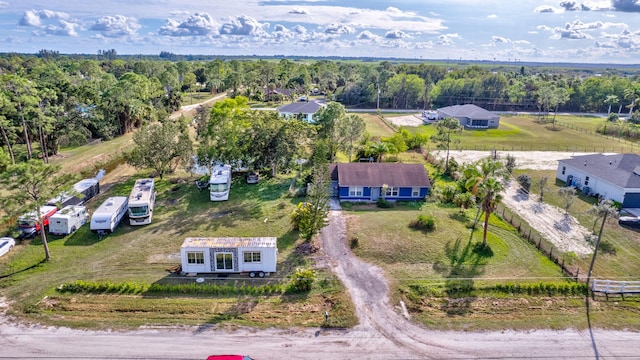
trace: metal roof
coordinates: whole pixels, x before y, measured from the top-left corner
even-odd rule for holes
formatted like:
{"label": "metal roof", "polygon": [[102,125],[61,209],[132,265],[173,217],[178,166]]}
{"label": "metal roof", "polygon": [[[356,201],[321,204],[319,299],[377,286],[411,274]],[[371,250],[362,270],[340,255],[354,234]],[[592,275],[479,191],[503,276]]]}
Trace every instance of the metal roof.
{"label": "metal roof", "polygon": [[341,186],[378,186],[386,185],[394,187],[430,187],[431,185],[425,167],[421,164],[387,163],[337,163],[338,184]]}
{"label": "metal roof", "polygon": [[192,247],[203,248],[231,248],[254,247],[276,247],[277,239],[276,237],[201,237],[199,238],[186,238],[181,247],[184,248]]}
{"label": "metal roof", "polygon": [[602,154],[592,154],[588,155],[576,156],[569,159],[565,159],[559,160],[559,164],[565,164],[581,170],[590,175],[606,181],[623,188],[640,188],[640,156],[635,154],[612,154],[608,155]]}

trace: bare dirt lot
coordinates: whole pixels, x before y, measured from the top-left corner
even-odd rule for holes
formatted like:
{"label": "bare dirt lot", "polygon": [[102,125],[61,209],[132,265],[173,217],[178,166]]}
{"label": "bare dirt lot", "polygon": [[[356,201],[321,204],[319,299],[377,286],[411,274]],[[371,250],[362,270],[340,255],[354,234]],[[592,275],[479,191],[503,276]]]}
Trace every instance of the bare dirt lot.
{"label": "bare dirt lot", "polygon": [[386,119],[392,123],[397,126],[419,126],[425,123],[423,121],[421,115],[422,114],[413,114],[411,115],[400,116],[394,117],[385,117],[385,120]]}

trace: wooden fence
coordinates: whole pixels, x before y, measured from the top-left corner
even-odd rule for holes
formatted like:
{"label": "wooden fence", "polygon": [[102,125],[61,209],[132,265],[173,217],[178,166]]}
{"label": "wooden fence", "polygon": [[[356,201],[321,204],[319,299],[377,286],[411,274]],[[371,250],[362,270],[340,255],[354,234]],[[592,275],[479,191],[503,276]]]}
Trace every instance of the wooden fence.
{"label": "wooden fence", "polygon": [[620,295],[624,298],[624,295],[640,295],[640,281],[626,281],[608,280],[604,280],[592,279],[591,290],[594,294],[599,293],[603,294],[608,297],[611,294]]}

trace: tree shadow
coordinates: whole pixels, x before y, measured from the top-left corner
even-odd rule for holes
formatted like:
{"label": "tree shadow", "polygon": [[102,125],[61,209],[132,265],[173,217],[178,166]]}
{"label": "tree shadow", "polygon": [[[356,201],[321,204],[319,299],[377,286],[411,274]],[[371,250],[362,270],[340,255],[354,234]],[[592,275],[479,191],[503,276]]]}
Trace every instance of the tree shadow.
{"label": "tree shadow", "polygon": [[464,315],[470,312],[471,306],[475,299],[474,294],[474,279],[483,273],[482,265],[486,258],[493,256],[493,253],[488,245],[484,245],[472,242],[472,235],[465,244],[460,238],[456,239],[453,243],[449,242],[445,247],[445,254],[449,261],[448,266],[438,266],[446,279],[445,284],[445,292],[447,295],[447,301],[441,308],[449,316]]}
{"label": "tree shadow", "polygon": [[593,347],[595,359],[599,359],[599,353],[592,326],[590,316],[590,310],[589,291],[587,291],[587,293],[585,297],[585,304],[587,320],[588,327],[592,346]]}
{"label": "tree shadow", "polygon": [[0,279],[12,277],[13,276],[30,270],[36,268],[41,265],[48,261],[44,257],[43,259],[36,263],[32,265],[26,267],[22,269],[11,272],[12,273],[4,274],[0,275]]}

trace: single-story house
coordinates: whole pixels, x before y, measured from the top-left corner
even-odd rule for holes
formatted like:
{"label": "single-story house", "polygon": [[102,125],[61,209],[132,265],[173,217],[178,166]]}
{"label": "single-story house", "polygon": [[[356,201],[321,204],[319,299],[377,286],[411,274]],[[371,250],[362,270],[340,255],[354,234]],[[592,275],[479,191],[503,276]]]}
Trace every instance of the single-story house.
{"label": "single-story house", "polygon": [[278,254],[276,237],[214,237],[210,238],[186,238],[180,248],[182,272],[187,273],[249,273],[252,277],[256,275],[263,276],[276,271],[277,254]]}
{"label": "single-story house", "polygon": [[376,202],[380,197],[390,201],[403,200],[424,200],[429,193],[431,186],[429,178],[425,167],[421,164],[385,163],[339,163],[330,165],[331,178],[335,196],[338,196],[340,201],[369,201]]}
{"label": "single-story house", "polygon": [[499,115],[472,104],[467,104],[463,105],[455,105],[437,109],[438,119],[443,119],[449,117],[458,119],[461,125],[466,128],[477,129],[498,128],[500,117]]}
{"label": "single-story house", "polygon": [[300,101],[278,107],[278,111],[279,115],[288,118],[292,117],[300,119],[309,123],[313,123],[314,121],[313,116],[323,105],[314,101]]}
{"label": "single-story house", "polygon": [[576,156],[569,159],[559,160],[556,178],[564,182],[569,186],[573,186],[579,189],[585,194],[596,195],[622,203],[624,208],[640,208],[640,156],[635,154],[614,154],[610,155],[600,154]]}

